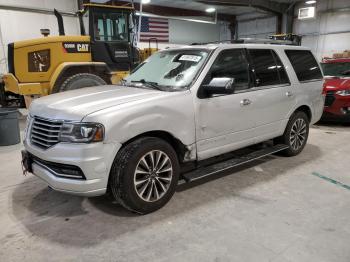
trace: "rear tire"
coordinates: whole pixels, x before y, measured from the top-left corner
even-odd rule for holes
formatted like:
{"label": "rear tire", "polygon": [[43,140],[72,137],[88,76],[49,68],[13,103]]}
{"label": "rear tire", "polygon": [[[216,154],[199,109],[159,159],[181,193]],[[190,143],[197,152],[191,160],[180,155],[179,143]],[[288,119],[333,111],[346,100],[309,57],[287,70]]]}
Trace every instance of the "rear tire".
{"label": "rear tire", "polygon": [[309,124],[310,126],[309,120],[306,114],[301,111],[296,111],[291,117],[288,123],[284,133],[281,137],[275,139],[275,143],[288,144],[289,148],[281,152],[284,156],[294,156],[299,154],[304,148],[307,142],[308,137],[309,133]]}
{"label": "rear tire", "polygon": [[87,87],[98,86],[103,85],[107,85],[106,81],[104,80],[100,77],[96,75],[87,73],[79,73],[81,74],[76,74],[66,79],[63,83],[59,88],[59,92],[69,91],[70,90],[74,90]]}
{"label": "rear tire", "polygon": [[129,210],[141,214],[146,214],[157,210],[165,205],[171,198],[175,192],[178,180],[180,170],[177,156],[173,148],[164,140],[152,137],[144,137],[136,140],[127,145],[118,152],[113,164],[110,175],[109,184],[109,188],[116,200],[123,206]]}

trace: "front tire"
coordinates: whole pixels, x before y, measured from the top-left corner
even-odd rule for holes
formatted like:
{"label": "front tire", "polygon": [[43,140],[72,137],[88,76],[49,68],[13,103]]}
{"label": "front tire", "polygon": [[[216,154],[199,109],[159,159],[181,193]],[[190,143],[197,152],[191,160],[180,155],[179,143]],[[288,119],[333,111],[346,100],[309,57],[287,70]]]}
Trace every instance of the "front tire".
{"label": "front tire", "polygon": [[63,92],[71,90],[74,90],[82,88],[89,87],[104,85],[107,85],[106,81],[104,80],[100,77],[96,75],[87,73],[79,73],[81,74],[76,74],[66,79],[59,88],[59,92]]}
{"label": "front tire", "polygon": [[145,137],[134,141],[122,148],[115,158],[110,175],[109,188],[116,200],[129,210],[142,214],[153,212],[164,206],[171,198],[175,192],[178,180],[180,170],[176,153],[172,147],[165,141],[154,137]]}
{"label": "front tire", "polygon": [[293,114],[288,123],[283,136],[279,137],[276,142],[279,143],[285,144],[289,146],[289,148],[283,151],[282,150],[282,154],[289,156],[294,156],[299,154],[304,148],[307,142],[308,137],[309,133],[309,125],[310,125],[308,117],[303,111],[298,111]]}

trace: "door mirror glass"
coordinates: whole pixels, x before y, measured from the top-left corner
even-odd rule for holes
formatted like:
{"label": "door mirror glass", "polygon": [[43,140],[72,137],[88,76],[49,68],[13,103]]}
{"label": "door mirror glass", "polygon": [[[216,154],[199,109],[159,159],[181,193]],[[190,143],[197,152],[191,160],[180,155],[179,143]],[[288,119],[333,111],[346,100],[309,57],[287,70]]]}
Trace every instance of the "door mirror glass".
{"label": "door mirror glass", "polygon": [[234,86],[235,80],[234,78],[223,77],[219,78],[213,78],[208,85],[203,85],[204,91],[205,91],[207,95],[212,96],[210,95],[221,94],[233,94],[235,90]]}

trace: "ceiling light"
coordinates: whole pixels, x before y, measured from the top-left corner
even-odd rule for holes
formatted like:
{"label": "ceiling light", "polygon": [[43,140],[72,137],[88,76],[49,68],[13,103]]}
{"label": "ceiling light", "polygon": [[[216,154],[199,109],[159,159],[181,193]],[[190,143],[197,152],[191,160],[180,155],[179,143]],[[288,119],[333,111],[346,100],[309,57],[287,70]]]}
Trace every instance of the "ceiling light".
{"label": "ceiling light", "polygon": [[152,1],[150,0],[142,0],[142,2],[141,0],[142,4],[148,4]]}
{"label": "ceiling light", "polygon": [[307,4],[314,4],[318,1],[314,0],[310,0],[305,2]]}
{"label": "ceiling light", "polygon": [[208,8],[205,10],[207,13],[212,13],[216,11],[216,9],[212,7]]}

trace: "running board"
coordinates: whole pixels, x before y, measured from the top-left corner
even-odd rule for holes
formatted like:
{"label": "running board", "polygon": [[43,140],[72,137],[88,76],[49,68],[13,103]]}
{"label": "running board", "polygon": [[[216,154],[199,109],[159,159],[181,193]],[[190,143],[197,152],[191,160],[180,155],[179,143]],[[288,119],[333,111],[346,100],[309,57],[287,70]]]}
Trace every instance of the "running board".
{"label": "running board", "polygon": [[209,166],[201,167],[193,171],[187,173],[181,174],[186,182],[192,182],[218,173],[250,162],[278,152],[284,150],[288,148],[288,146],[283,144],[278,144],[273,146],[267,147],[242,156],[236,158],[232,158],[228,160],[214,164]]}

